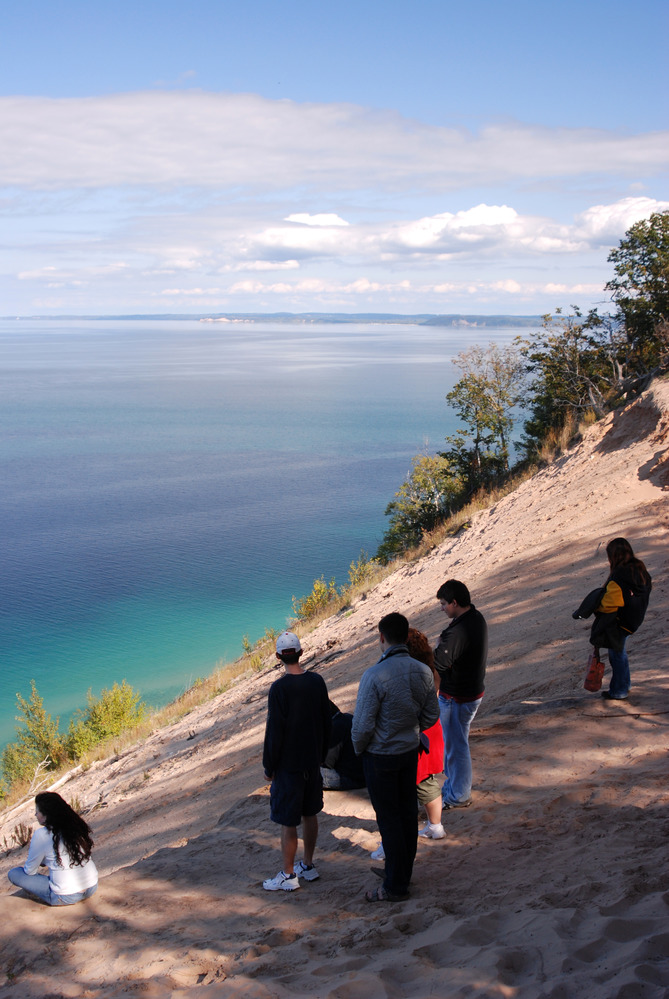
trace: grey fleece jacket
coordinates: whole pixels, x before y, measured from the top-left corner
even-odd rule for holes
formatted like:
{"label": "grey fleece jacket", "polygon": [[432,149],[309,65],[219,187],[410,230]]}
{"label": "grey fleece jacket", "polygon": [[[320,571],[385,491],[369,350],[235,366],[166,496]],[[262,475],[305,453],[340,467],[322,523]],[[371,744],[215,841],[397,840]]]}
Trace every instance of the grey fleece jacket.
{"label": "grey fleece jacket", "polygon": [[365,671],[360,682],[351,733],[354,750],[359,755],[365,751],[381,755],[396,755],[415,749],[419,742],[419,734],[435,723],[440,716],[432,672],[426,665],[410,657],[406,646],[391,647],[376,664]]}

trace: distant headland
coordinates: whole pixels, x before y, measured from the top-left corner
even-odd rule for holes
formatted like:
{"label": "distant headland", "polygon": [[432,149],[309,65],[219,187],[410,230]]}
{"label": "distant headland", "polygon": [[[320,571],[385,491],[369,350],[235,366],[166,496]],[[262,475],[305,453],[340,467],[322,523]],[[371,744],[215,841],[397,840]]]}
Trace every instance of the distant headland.
{"label": "distant headland", "polygon": [[270,322],[281,323],[382,324],[410,324],[427,326],[512,328],[523,327],[535,327],[541,323],[542,315],[529,316],[505,315],[417,314],[410,315],[382,313],[282,313],[220,313],[172,314],[74,315],[70,314],[54,315],[7,316],[0,317],[3,320],[45,320],[76,321],[89,320],[104,321],[192,321],[226,323],[255,323]]}

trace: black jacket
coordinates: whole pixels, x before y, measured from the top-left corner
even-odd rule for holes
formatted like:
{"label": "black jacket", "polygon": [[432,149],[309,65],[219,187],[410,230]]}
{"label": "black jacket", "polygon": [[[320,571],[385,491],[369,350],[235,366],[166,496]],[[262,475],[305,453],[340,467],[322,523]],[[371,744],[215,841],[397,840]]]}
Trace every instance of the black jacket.
{"label": "black jacket", "polygon": [[487,626],[484,617],[472,604],[469,610],[453,621],[442,633],[437,647],[434,652],[435,667],[440,675],[440,692],[456,699],[473,700],[483,694],[487,657]]}
{"label": "black jacket", "polygon": [[[594,612],[595,618],[590,635],[590,643],[597,648],[611,649],[617,652],[622,652],[627,635],[634,633],[643,621],[648,604],[652,585],[649,575],[646,581],[630,567],[622,566],[612,571],[605,585],[590,592],[572,616],[576,618],[587,618]],[[618,590],[623,600],[623,605],[610,610],[605,609],[615,600]],[[606,598],[613,589],[612,600]]]}
{"label": "black jacket", "polygon": [[606,586],[602,586],[590,591],[572,615],[573,619],[586,619],[592,615],[600,605],[606,590]]}
{"label": "black jacket", "polygon": [[365,787],[366,783],[362,762],[362,757],[357,755],[353,748],[351,734],[353,715],[349,713],[338,712],[333,718],[328,752],[324,762],[325,767],[334,770],[352,786],[348,789]]}
{"label": "black jacket", "polygon": [[635,572],[627,566],[622,566],[613,570],[606,584],[613,582],[619,586],[624,600],[624,606],[618,609],[617,614],[618,623],[623,630],[630,634],[634,633],[643,622],[648,605],[652,586],[652,582],[649,575],[645,581],[638,572]]}

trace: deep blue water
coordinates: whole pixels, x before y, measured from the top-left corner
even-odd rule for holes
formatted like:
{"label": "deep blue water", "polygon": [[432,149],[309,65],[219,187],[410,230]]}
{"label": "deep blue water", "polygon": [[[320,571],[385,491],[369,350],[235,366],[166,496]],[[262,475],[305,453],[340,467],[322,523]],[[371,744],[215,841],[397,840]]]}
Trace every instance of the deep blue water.
{"label": "deep blue water", "polygon": [[291,611],[291,597],[306,594],[321,573],[345,583],[349,564],[364,549],[373,554],[386,528],[384,511],[419,450],[437,450],[457,425],[444,397],[458,376],[450,358],[475,342],[510,342],[516,330],[465,330],[404,325],[205,324],[196,322],[4,321],[0,325],[0,528],[4,563],[0,580],[0,745],[13,735],[16,691],[28,696],[33,678],[48,710],[63,721],[94,692],[125,678],[153,705],[160,705],[241,651],[243,635],[255,641],[267,627],[283,628]]}

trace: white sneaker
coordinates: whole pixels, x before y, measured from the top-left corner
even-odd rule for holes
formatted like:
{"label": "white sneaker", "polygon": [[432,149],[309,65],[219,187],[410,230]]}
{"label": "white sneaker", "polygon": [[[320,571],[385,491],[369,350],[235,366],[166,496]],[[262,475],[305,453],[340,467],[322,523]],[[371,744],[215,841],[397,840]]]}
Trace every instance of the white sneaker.
{"label": "white sneaker", "polygon": [[295,872],[289,875],[281,870],[274,878],[263,880],[263,889],[270,891],[283,890],[288,891],[292,891],[300,888],[299,878]]}
{"label": "white sneaker", "polygon": [[426,822],[423,828],[419,831],[418,835],[422,837],[434,839],[440,839],[445,837],[445,831],[442,823],[434,824]]}
{"label": "white sneaker", "polygon": [[296,863],[294,870],[298,878],[303,878],[307,881],[314,881],[319,878],[319,873],[313,864],[309,866],[306,865],[302,859]]}
{"label": "white sneaker", "polygon": [[370,855],[371,859],[379,861],[385,859],[385,854],[382,842],[377,849],[373,851]]}

